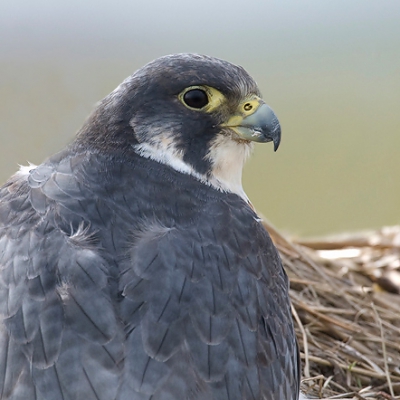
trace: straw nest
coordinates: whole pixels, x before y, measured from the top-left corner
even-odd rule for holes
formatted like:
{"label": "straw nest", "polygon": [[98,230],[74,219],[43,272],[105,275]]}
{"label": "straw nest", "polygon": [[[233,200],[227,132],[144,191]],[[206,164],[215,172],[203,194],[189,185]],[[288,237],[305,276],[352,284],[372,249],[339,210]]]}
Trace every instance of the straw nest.
{"label": "straw nest", "polygon": [[351,399],[400,399],[400,227],[388,227],[378,231],[303,241],[287,239],[265,221],[265,226],[270,233],[280,253],[291,283],[292,310],[299,342],[303,369],[302,391],[310,398]]}

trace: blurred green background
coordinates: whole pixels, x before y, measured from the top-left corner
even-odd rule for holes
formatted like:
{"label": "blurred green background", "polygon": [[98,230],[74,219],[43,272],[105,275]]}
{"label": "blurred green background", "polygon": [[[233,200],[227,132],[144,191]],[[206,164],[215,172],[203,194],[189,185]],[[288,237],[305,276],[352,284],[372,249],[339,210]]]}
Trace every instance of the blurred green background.
{"label": "blurred green background", "polygon": [[272,145],[257,145],[254,156],[246,167],[244,175],[245,190],[259,211],[280,229],[302,236],[376,227],[400,223],[399,185],[400,153],[400,1],[309,0],[255,1],[204,0],[199,2],[185,0],[151,1],[120,0],[110,1],[53,0],[21,1],[1,1],[0,8],[0,176],[1,183],[18,168],[18,164],[37,163],[69,142],[95,104],[135,70],[154,58],[173,52],[196,52],[216,56],[244,66],[256,79],[268,104],[275,110],[281,121],[283,138],[279,152],[273,153]]}

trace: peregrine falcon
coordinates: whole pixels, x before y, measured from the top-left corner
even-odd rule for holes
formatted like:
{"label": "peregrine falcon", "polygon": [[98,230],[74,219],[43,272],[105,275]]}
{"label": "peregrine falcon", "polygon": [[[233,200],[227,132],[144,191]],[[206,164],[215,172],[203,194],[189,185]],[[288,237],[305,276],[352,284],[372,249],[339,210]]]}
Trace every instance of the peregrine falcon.
{"label": "peregrine falcon", "polygon": [[191,54],[177,54],[163,57],[149,63],[129,77],[99,104],[69,146],[40,165],[21,168],[0,190],[0,400],[294,400],[298,398],[300,373],[298,350],[292,321],[287,278],[277,251],[245,194],[241,182],[242,167],[255,142],[273,142],[276,151],[280,141],[280,125],[274,113],[264,102],[254,81],[243,68],[213,57]]}

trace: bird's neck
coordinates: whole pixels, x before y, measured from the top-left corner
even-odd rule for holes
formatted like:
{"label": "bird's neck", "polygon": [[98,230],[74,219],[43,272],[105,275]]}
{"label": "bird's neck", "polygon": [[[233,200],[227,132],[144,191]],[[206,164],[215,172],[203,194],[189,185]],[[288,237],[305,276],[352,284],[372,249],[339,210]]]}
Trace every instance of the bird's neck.
{"label": "bird's neck", "polygon": [[238,195],[248,202],[248,198],[243,189],[242,182],[242,173],[244,165],[252,150],[252,144],[248,142],[236,141],[229,137],[220,134],[213,142],[207,155],[211,165],[211,168],[208,179],[211,185],[216,187],[221,190],[237,194]]}
{"label": "bird's neck", "polygon": [[156,146],[144,143],[134,146],[135,151],[142,156],[169,166],[178,171],[192,176],[203,183],[222,191],[236,194],[249,203],[249,199],[243,189],[242,184],[242,171],[245,162],[252,150],[252,144],[232,140],[232,138],[221,135],[214,140],[206,157],[210,165],[210,170],[205,174],[200,173],[191,165],[183,160],[183,155],[180,151],[169,145],[164,148],[161,142]]}

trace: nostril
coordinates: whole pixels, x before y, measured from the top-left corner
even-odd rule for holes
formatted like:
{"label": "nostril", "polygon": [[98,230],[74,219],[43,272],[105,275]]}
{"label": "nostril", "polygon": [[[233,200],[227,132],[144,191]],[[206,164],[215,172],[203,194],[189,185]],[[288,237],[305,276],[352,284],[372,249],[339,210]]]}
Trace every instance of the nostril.
{"label": "nostril", "polygon": [[253,107],[251,103],[247,103],[245,104],[244,105],[244,110],[246,111],[250,111]]}

